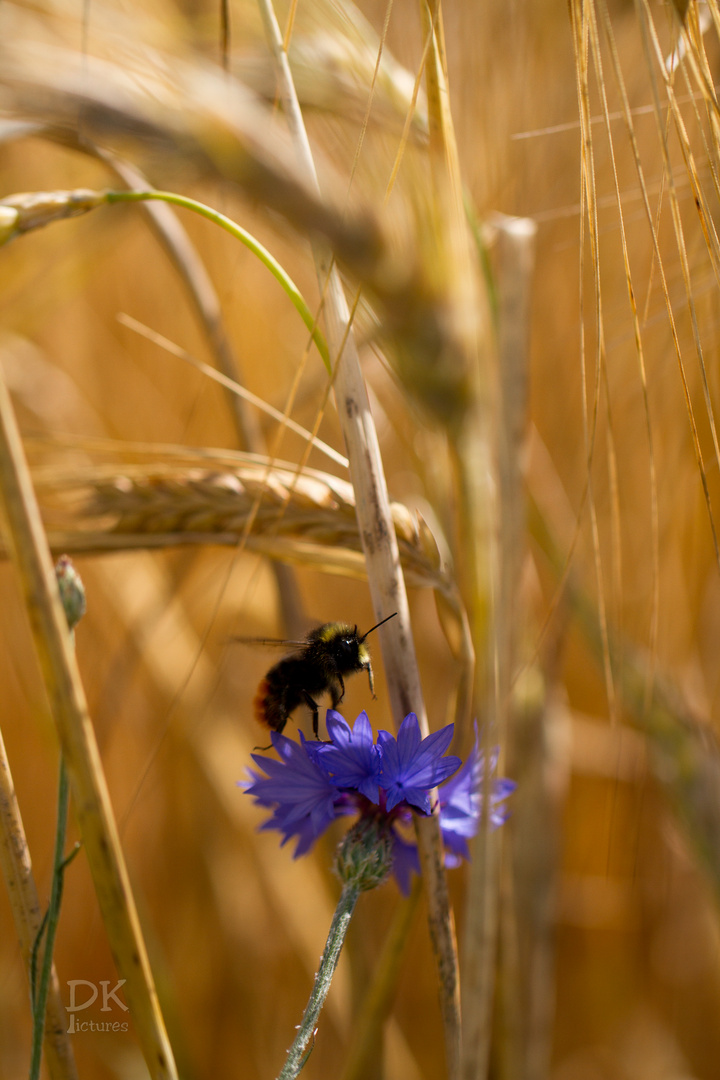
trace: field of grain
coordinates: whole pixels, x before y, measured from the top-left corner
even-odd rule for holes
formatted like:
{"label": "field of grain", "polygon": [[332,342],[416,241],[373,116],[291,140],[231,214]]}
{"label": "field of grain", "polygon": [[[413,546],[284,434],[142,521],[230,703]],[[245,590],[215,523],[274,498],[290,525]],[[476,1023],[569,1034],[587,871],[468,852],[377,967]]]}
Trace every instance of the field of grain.
{"label": "field of grain", "polygon": [[[235,638],[301,639],[314,625],[341,620],[364,631],[396,609],[398,615],[370,638],[377,700],[363,673],[349,679],[340,710],[350,722],[365,708],[375,730],[394,731],[411,708],[430,732],[455,723],[452,753],[467,757],[476,734],[516,785],[502,829],[480,828],[469,861],[444,873],[432,860],[434,820],[419,823],[424,885],[404,898],[393,879],[361,896],[303,1075],[318,1080],[714,1080],[720,1055],[720,588],[719,287],[720,110],[715,88],[720,20],[717,0],[505,4],[398,0],[85,1],[0,4],[0,475],[2,523],[0,687],[0,1078],[31,1076],[30,946],[52,891],[60,745],[70,792],[64,887],[54,949],[56,1030],[46,1034],[40,1077],[101,1079],[277,1077],[305,1007],[340,890],[332,855],[347,826],[341,819],[298,860],[244,790],[253,751],[270,741],[253,714],[257,685],[282,652]],[[84,582],[88,611],[68,641],[47,551],[70,555]],[[313,736],[309,709],[298,709],[284,734]]]}

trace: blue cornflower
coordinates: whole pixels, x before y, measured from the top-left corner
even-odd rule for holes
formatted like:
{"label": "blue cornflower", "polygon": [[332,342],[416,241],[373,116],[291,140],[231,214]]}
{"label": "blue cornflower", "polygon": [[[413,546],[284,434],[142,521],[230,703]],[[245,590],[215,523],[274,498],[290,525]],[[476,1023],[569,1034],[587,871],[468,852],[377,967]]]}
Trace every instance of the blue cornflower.
{"label": "blue cornflower", "polygon": [[410,713],[404,720],[399,730],[397,740],[387,731],[379,731],[378,744],[382,760],[381,784],[387,794],[387,810],[391,810],[403,800],[427,814],[431,812],[429,790],[437,786],[458,770],[462,763],[460,758],[451,756],[441,759],[452,738],[454,725],[450,724],[421,741],[418,719],[414,713]]}
{"label": "blue cornflower", "polygon": [[[484,769],[484,752],[479,749],[476,730],[476,742],[465,764],[439,791],[441,830],[446,851],[446,865],[457,866],[461,858],[469,859],[468,839],[475,835],[479,823],[481,808],[481,788]],[[493,778],[490,796],[490,821],[496,828],[504,823],[510,813],[504,802],[516,787],[515,781],[504,778]],[[496,772],[498,753],[496,748],[491,757],[490,768],[491,776]]]}
{"label": "blue cornflower", "polygon": [[[439,791],[440,824],[446,851],[446,864],[453,866],[469,856],[467,841],[477,830],[482,799],[478,791],[484,759],[476,744],[464,766],[458,757],[445,754],[454,733],[452,723],[422,740],[416,714],[410,713],[402,723],[397,738],[381,730],[375,743],[367,713],[361,712],[352,728],[337,711],[327,710],[328,743],[307,742],[301,734],[299,744],[273,731],[270,738],[280,760],[253,754],[253,760],[266,774],[250,770],[252,781],[245,787],[259,805],[272,809],[272,815],[260,828],[280,831],[284,842],[297,837],[294,858],[306,853],[335,818],[356,813],[361,820],[375,820],[390,837],[394,874],[403,893],[409,892],[413,872],[419,872],[418,852],[409,832],[413,813],[430,814],[430,790],[443,783]],[[501,804],[516,787],[512,781],[495,779],[491,796],[491,821],[499,826],[508,814]]]}

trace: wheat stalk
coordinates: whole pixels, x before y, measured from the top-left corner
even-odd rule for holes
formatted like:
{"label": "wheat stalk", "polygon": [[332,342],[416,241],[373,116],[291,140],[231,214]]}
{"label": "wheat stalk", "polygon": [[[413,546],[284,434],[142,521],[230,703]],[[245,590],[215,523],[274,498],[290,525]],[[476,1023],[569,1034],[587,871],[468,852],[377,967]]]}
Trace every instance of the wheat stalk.
{"label": "wheat stalk", "polygon": [[[336,405],[349,460],[350,474],[355,491],[358,527],[376,616],[394,610],[398,618],[379,634],[391,705],[396,727],[411,709],[416,714],[423,737],[430,733],[412,633],[406,588],[377,433],[360,364],[358,345],[352,323],[362,290],[358,290],[352,307],[348,304],[336,261],[342,254],[330,236],[331,249],[317,239],[313,242],[313,256],[324,308],[328,344],[335,361],[333,381]],[[460,1059],[460,1015],[458,958],[453,916],[447,888],[438,810],[425,819],[415,817],[415,829],[420,863],[426,887],[430,936],[438,969],[449,1080],[457,1078]],[[314,193],[320,194],[320,182],[288,62],[287,45],[283,42],[272,0],[257,0],[266,36],[275,63],[280,97],[303,175]],[[401,294],[408,298],[417,293],[416,287],[392,287],[384,315],[388,327],[402,309]],[[397,341],[418,349],[426,334],[416,337],[420,320],[416,311],[405,331],[396,335]],[[443,346],[451,345],[448,333],[441,332]],[[430,352],[439,360],[436,340]],[[458,343],[453,340],[451,352],[456,351]]]}
{"label": "wheat stalk", "polygon": [[151,1076],[157,1080],[175,1080],[177,1072],[160,1009],[111,806],[107,786],[57,584],[10,396],[4,380],[0,377],[0,498],[5,538],[21,585],[41,671],[68,771],[80,832],[115,961],[125,980],[125,995]]}

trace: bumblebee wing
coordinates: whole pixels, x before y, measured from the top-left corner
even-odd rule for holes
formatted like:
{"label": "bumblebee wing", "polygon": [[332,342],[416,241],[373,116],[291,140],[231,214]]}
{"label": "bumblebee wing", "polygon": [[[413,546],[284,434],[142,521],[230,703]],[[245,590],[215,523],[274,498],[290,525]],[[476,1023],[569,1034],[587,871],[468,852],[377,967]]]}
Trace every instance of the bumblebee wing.
{"label": "bumblebee wing", "polygon": [[286,648],[299,648],[307,645],[307,641],[296,641],[283,639],[250,637],[238,636],[232,636],[227,639],[230,642],[256,646],[270,646]]}

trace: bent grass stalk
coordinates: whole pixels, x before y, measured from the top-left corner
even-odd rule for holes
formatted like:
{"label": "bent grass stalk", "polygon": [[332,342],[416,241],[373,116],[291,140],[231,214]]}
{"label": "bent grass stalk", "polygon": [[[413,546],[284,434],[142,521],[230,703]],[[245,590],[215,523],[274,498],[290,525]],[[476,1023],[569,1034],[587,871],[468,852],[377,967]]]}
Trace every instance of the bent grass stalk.
{"label": "bent grass stalk", "polygon": [[311,334],[329,374],[333,374],[327,344],[311,311],[296,284],[270,252],[246,230],[231,219],[208,206],[188,197],[166,191],[106,191],[102,197],[107,204],[126,203],[154,200],[160,201],[190,210],[220,226],[231,235],[242,242],[269,270],[284,290],[300,315]]}
{"label": "bent grass stalk", "polygon": [[[214,376],[222,373],[229,411],[232,418],[240,449],[250,452],[263,452],[265,442],[259,422],[248,403],[267,410],[268,406],[240,384],[240,372],[235,350],[225,325],[220,299],[205,265],[172,206],[163,202],[147,201],[140,204],[152,229],[171,261],[184,285],[202,326],[219,370],[207,368]],[[100,160],[132,191],[146,191],[152,186],[137,166],[80,137],[74,148]],[[288,629],[304,624],[304,619],[293,571],[280,563],[273,563],[273,571],[277,582],[285,624]],[[53,141],[51,132],[38,125],[37,133]],[[290,428],[294,423],[288,416],[285,421]]]}
{"label": "bent grass stalk", "polygon": [[143,191],[131,190],[92,191],[85,188],[69,191],[19,193],[0,200],[0,246],[30,230],[85,213],[102,205],[151,201],[158,201],[190,210],[218,225],[235,238],[239,240],[264,264],[281,286],[300,315],[317,347],[328,374],[332,374],[328,345],[308,305],[294,281],[269,251],[246,230],[225,215],[196,200],[173,192],[154,190]]}

